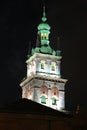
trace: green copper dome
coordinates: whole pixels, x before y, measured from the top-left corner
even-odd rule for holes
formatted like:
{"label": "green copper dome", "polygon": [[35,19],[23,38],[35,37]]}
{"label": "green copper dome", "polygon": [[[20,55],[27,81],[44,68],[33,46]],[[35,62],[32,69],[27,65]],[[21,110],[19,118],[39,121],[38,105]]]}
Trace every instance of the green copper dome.
{"label": "green copper dome", "polygon": [[50,30],[51,26],[50,28],[49,24],[42,22],[44,23],[39,24],[38,26],[38,30],[44,30],[42,29]]}

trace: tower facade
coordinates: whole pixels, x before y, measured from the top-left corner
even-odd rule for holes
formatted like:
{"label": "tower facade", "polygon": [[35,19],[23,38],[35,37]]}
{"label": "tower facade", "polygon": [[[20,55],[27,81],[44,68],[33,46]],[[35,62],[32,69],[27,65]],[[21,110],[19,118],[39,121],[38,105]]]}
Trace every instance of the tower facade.
{"label": "tower facade", "polygon": [[56,51],[51,48],[50,43],[49,37],[50,33],[51,26],[47,23],[47,20],[45,12],[45,8],[44,6],[43,11],[42,22],[38,25],[37,30],[38,28],[37,36],[37,40],[36,47],[31,49],[31,55],[29,55],[27,61],[26,60],[27,68],[27,75],[26,79],[23,80],[20,85],[22,88],[22,98],[26,98],[51,108],[58,110],[64,110],[65,108],[65,84],[67,81],[66,79],[62,79],[61,76],[60,68],[61,64],[61,60],[62,56],[60,54],[61,51],[59,50]]}

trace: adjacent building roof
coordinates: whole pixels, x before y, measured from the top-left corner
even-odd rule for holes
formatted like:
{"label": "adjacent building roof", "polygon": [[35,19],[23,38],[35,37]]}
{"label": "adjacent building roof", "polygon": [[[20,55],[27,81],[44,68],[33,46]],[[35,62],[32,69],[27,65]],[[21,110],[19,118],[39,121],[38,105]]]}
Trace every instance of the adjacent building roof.
{"label": "adjacent building roof", "polygon": [[4,109],[0,109],[0,112],[3,113],[17,113],[21,114],[19,113],[24,114],[34,114],[45,115],[58,116],[62,117],[61,116],[65,117],[66,116],[70,116],[70,114],[65,112],[61,112],[57,110],[51,109],[53,108],[45,107],[45,106],[30,100],[26,99],[21,99],[13,103],[9,104],[4,107],[2,108]]}

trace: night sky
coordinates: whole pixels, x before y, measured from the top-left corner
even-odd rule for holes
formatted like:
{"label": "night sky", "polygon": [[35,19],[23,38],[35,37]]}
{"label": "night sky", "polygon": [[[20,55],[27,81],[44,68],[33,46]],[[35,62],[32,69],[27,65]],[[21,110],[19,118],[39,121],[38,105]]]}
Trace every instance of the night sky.
{"label": "night sky", "polygon": [[[87,53],[86,55],[87,49],[87,1],[85,0],[60,0],[62,1],[56,0],[48,0],[44,3],[46,3],[46,14],[48,19],[48,23],[49,23],[51,27],[50,42],[51,47],[56,50],[57,47],[61,49],[63,58],[62,57],[61,70],[62,78],[64,78],[68,79],[68,81],[66,85],[66,101],[67,105],[66,106],[70,109],[74,107],[78,104],[83,107],[87,107],[87,81],[86,77],[87,71]],[[29,51],[30,44],[30,42],[32,47],[35,47],[37,34],[37,25],[41,22],[42,12],[42,1],[40,0],[33,0],[23,1],[23,2],[18,0],[17,2],[14,0],[8,1],[10,0],[6,1],[0,2],[0,58],[1,62],[0,63],[1,67],[0,68],[0,76],[1,74],[0,83],[0,105],[5,104],[13,102],[21,98],[21,88],[19,85],[21,81],[26,75],[26,64],[25,62],[27,58],[27,55]],[[58,45],[58,37],[60,37],[60,42]]]}

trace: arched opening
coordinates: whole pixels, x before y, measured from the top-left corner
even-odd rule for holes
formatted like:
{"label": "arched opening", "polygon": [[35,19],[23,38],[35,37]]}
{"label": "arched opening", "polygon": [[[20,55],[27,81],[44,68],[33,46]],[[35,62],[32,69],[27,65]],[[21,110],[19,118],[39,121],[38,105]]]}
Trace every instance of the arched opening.
{"label": "arched opening", "polygon": [[41,103],[46,104],[46,100],[48,95],[48,90],[47,86],[43,85],[40,87],[40,91]]}
{"label": "arched opening", "polygon": [[54,85],[51,89],[51,93],[52,105],[56,105],[57,103],[58,98],[59,94],[58,88],[55,86]]}
{"label": "arched opening", "polygon": [[48,39],[47,38],[47,34],[46,33],[42,33],[41,35],[41,39],[44,40]]}

